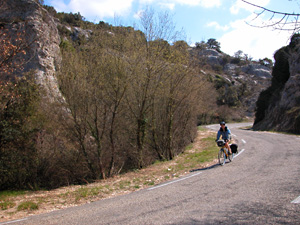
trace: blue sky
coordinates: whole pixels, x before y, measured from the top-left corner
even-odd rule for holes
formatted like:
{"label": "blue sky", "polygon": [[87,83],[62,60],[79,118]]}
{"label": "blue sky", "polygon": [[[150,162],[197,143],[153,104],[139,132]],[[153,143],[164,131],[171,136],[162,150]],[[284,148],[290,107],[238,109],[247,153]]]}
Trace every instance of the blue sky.
{"label": "blue sky", "polygon": [[[258,59],[266,57],[273,59],[273,55],[276,50],[289,43],[289,38],[291,34],[286,31],[277,31],[271,28],[267,29],[256,28],[248,25],[246,22],[256,25],[260,25],[268,21],[272,15],[265,14],[253,20],[255,16],[260,10],[247,4],[240,0],[44,0],[45,4],[52,6],[59,12],[71,12],[75,13],[79,12],[83,16],[89,21],[97,23],[101,20],[113,25],[134,26],[138,21],[138,15],[148,7],[153,8],[156,12],[167,11],[172,15],[172,20],[176,25],[178,30],[184,29],[185,36],[185,41],[192,46],[197,42],[206,41],[210,38],[214,38],[221,43],[221,51],[231,55],[240,50],[254,59]],[[300,5],[297,0],[247,0],[250,2],[267,8],[276,11],[291,12],[299,12]]]}

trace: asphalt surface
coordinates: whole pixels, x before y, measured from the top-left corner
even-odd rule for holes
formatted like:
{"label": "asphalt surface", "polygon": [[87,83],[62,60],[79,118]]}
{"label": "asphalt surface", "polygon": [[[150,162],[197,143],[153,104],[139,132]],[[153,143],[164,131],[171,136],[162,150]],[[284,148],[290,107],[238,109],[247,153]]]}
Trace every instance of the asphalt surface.
{"label": "asphalt surface", "polygon": [[[84,205],[26,218],[1,224],[104,224],[175,224],[181,225],[204,224],[300,224],[300,136],[261,132],[256,132],[245,129],[236,129],[240,126],[245,126],[250,124],[228,124],[238,144],[240,153],[232,162],[222,166],[216,165],[206,169],[196,169],[184,177],[146,189],[129,194]],[[217,131],[219,125],[208,127]]]}

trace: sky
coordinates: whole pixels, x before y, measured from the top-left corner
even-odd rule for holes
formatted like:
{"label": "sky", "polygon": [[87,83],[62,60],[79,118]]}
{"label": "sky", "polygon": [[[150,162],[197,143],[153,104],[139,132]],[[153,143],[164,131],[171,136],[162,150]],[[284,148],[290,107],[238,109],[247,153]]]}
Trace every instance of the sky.
{"label": "sky", "polygon": [[[163,12],[167,12],[172,16],[172,20],[178,31],[183,30],[181,40],[185,40],[190,46],[194,46],[196,42],[206,41],[211,38],[215,39],[220,43],[221,51],[232,56],[239,50],[255,60],[262,59],[266,57],[273,60],[274,52],[280,48],[289,44],[291,33],[287,31],[281,31],[270,28],[259,28],[254,26],[261,26],[266,23],[272,18],[272,14],[264,13],[257,18],[257,13],[263,11],[258,8],[245,3],[241,0],[44,0],[45,5],[53,6],[57,12],[74,13],[79,13],[88,21],[96,23],[103,21],[112,25],[130,26],[135,27],[135,24],[139,23],[139,15],[149,7],[158,13]],[[248,2],[264,7],[271,10],[282,12],[297,13],[300,8],[299,1],[295,0],[248,0]],[[273,19],[280,19],[280,17],[273,17]]]}

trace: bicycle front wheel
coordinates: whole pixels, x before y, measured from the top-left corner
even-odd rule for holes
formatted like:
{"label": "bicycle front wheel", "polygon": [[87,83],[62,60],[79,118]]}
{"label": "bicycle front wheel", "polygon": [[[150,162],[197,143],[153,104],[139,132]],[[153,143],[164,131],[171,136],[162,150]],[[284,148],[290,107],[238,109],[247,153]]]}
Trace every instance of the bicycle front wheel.
{"label": "bicycle front wheel", "polygon": [[218,152],[218,157],[219,163],[220,165],[224,165],[226,161],[226,157],[225,153],[223,149],[220,149],[219,154]]}

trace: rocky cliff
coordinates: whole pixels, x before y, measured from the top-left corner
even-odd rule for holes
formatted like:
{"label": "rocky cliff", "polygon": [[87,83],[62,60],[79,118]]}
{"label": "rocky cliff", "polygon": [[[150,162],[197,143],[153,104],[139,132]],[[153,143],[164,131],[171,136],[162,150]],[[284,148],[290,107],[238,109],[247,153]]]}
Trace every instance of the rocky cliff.
{"label": "rocky cliff", "polygon": [[253,129],[258,130],[274,130],[295,133],[300,134],[300,62],[300,42],[299,35],[294,35],[289,45],[278,50],[275,55],[275,65],[272,74],[273,76],[271,85],[268,89],[261,93],[257,103],[256,116]]}
{"label": "rocky cliff", "polygon": [[15,32],[11,32],[20,29],[24,32],[24,40],[29,47],[26,50],[26,55],[23,56],[23,72],[27,72],[33,70],[35,73],[37,82],[44,86],[49,92],[56,93],[58,92],[55,74],[59,67],[61,62],[60,50],[59,46],[60,42],[60,38],[54,18],[39,4],[32,0],[1,0],[0,7],[0,24],[6,29],[10,31],[12,39],[16,39]]}

